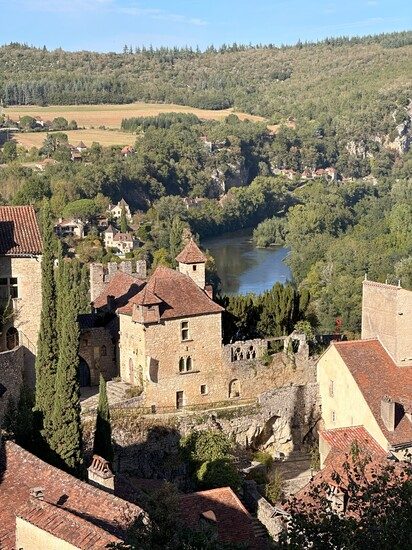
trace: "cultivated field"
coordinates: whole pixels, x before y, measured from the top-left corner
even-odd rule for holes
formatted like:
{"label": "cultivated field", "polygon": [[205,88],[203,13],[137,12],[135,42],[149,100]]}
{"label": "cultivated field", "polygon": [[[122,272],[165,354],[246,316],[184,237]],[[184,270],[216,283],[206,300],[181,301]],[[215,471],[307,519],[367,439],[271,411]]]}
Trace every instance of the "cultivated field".
{"label": "cultivated field", "polygon": [[[186,113],[192,113],[202,119],[215,120],[222,120],[230,114],[234,113],[233,109],[219,110],[206,110],[188,107],[180,105],[168,104],[132,103],[134,104],[114,105],[83,105],[39,107],[35,106],[25,106],[11,107],[3,110],[4,114],[15,120],[20,116],[28,115],[33,116],[38,116],[45,120],[51,120],[56,117],[61,116],[70,121],[75,119],[79,126],[83,126],[89,128],[94,127],[105,126],[109,128],[120,128],[121,122],[123,118],[147,116],[155,116],[161,113],[173,112]],[[264,121],[262,117],[236,112],[237,116],[241,119],[248,119],[254,121]]]}
{"label": "cultivated field", "polygon": [[[98,142],[101,146],[122,145],[134,145],[136,138],[135,134],[119,131],[121,130],[112,130],[88,129],[87,130],[65,131],[63,132],[68,135],[69,143],[76,146],[82,140],[88,148],[94,142]],[[34,146],[38,148],[42,146],[47,134],[46,132],[29,132],[25,133],[16,133],[12,134],[15,141],[24,146],[27,150]]]}

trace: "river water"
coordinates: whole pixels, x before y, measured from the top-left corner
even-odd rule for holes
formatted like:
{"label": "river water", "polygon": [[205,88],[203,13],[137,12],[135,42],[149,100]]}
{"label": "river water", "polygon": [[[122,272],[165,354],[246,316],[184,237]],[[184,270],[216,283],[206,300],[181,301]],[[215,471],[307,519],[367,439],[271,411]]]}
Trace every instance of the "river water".
{"label": "river water", "polygon": [[252,230],[244,230],[225,234],[218,237],[203,240],[201,244],[203,248],[208,250],[215,259],[218,274],[222,284],[222,293],[230,295],[237,294],[246,294],[250,292],[258,294],[272,287],[274,283],[279,282],[283,283],[292,279],[290,269],[283,261],[288,253],[288,249],[280,247],[264,248],[257,248],[252,244]]}

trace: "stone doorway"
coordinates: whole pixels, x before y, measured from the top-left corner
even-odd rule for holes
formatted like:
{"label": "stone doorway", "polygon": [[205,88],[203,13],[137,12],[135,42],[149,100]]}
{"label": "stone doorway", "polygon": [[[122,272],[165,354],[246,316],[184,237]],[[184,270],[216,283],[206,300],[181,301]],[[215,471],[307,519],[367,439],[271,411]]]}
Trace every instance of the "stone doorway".
{"label": "stone doorway", "polygon": [[176,393],[176,409],[182,409],[184,405],[184,393],[183,391],[179,391],[177,392]]}
{"label": "stone doorway", "polygon": [[91,385],[90,369],[86,361],[82,358],[80,358],[79,367],[79,375],[80,387],[90,387]]}

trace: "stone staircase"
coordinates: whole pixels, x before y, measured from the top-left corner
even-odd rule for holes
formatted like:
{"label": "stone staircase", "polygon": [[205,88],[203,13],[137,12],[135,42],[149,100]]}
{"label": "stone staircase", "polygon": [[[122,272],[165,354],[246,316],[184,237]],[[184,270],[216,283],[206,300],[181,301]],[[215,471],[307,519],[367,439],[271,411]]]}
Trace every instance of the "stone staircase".
{"label": "stone staircase", "polygon": [[[124,401],[127,400],[126,391],[133,386],[122,381],[108,381],[106,386],[109,405],[115,405]],[[92,387],[90,388],[82,388],[80,401],[82,410],[92,410],[97,408],[99,387]]]}
{"label": "stone staircase", "polygon": [[310,467],[311,458],[309,453],[301,451],[292,451],[292,452],[285,461],[275,463],[276,468],[282,476],[285,482],[285,491],[286,495],[293,495],[305,486],[310,480],[312,476],[312,471]]}

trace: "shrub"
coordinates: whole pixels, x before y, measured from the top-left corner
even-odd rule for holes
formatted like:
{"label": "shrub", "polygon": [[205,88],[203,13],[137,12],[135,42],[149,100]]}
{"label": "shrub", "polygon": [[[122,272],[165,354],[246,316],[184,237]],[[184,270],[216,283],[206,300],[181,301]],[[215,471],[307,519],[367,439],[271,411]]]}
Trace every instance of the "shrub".
{"label": "shrub", "polygon": [[263,464],[269,469],[272,465],[274,460],[271,454],[265,451],[256,451],[253,455],[253,460],[259,462]]}
{"label": "shrub", "polygon": [[181,440],[181,447],[187,459],[193,462],[199,463],[221,459],[227,459],[230,457],[231,445],[230,441],[224,433],[210,430],[204,430],[206,431],[193,432]]}
{"label": "shrub", "polygon": [[219,459],[217,460],[204,462],[197,470],[196,475],[197,480],[202,488],[209,489],[228,486],[235,490],[240,486],[240,477],[235,467],[229,459]]}
{"label": "shrub", "polygon": [[280,472],[276,468],[271,475],[271,478],[265,489],[265,495],[268,500],[273,504],[277,502],[282,498],[284,491],[284,480]]}

